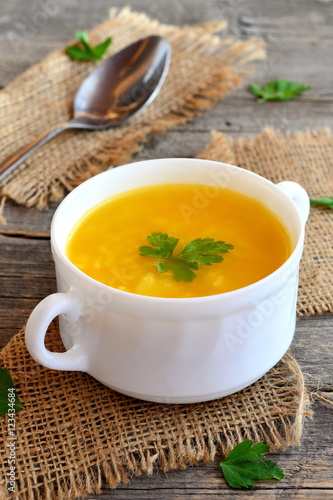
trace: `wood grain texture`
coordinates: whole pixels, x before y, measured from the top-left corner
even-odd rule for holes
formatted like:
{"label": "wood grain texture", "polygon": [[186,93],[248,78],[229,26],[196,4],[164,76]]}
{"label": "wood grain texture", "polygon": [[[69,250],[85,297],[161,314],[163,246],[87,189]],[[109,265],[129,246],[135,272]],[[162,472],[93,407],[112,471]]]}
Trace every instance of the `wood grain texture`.
{"label": "wood grain texture", "polygon": [[[226,98],[185,126],[151,138],[136,159],[175,156],[196,156],[210,140],[210,131],[214,128],[234,136],[253,136],[261,132],[264,126],[274,127],[282,131],[291,130],[320,129],[326,126],[333,128],[332,52],[333,48],[333,5],[315,0],[282,0],[276,1],[242,0],[130,0],[126,3],[136,10],[143,11],[163,22],[179,25],[198,23],[224,18],[229,22],[228,34],[243,39],[254,36],[264,39],[267,44],[267,60],[256,63],[256,72],[253,80],[260,84],[280,77],[310,84],[312,89],[292,102],[257,104],[254,97],[244,87]],[[224,484],[219,467],[219,458],[208,464],[200,464],[186,470],[140,477],[114,491],[104,490],[102,494],[88,499],[111,500],[178,500],[188,498],[199,500],[226,498],[287,499],[309,500],[333,498],[333,434],[331,430],[332,409],[313,397],[314,418],[305,422],[302,446],[288,449],[285,453],[273,456],[286,471],[286,477],[282,482],[266,481],[249,491],[232,491]],[[55,291],[55,278],[49,242],[50,224],[57,203],[41,212],[7,203],[4,212],[7,224],[0,224],[0,346],[4,345],[24,324],[33,308],[41,298]],[[12,0],[0,4],[0,89],[51,51],[70,42],[76,29],[89,29],[106,19],[109,7],[125,5],[122,0],[32,0]],[[333,399],[333,371],[332,346],[333,314],[299,319],[292,350],[303,370],[307,386],[311,392],[321,391],[323,396]]]}

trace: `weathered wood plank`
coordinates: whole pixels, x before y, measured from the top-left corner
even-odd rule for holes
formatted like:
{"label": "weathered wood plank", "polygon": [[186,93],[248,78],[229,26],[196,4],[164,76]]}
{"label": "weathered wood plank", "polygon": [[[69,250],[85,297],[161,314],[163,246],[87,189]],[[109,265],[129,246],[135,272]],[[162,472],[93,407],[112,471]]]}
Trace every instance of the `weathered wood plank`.
{"label": "weathered wood plank", "polygon": [[265,490],[260,486],[251,491],[239,492],[221,490],[213,491],[211,488],[207,489],[200,489],[194,490],[190,488],[177,489],[173,487],[165,491],[158,489],[142,492],[135,489],[132,490],[128,489],[121,491],[108,491],[96,497],[90,497],[86,500],[126,500],[130,498],[138,500],[156,500],[157,498],[161,500],[183,500],[186,498],[193,500],[205,499],[212,500],[219,499],[232,500],[236,497],[245,499],[250,498],[255,498],[256,500],[279,499],[287,499],[292,498],[298,500],[313,500],[316,498],[327,500],[332,500],[332,491],[325,489],[300,490],[276,488],[273,493],[272,490]]}
{"label": "weathered wood plank", "polygon": [[[12,297],[6,298],[1,296],[0,305],[0,348],[4,347],[15,334],[23,328],[31,312],[41,299],[39,298],[34,298]],[[50,293],[55,290],[50,290]]]}
{"label": "weathered wood plank", "polygon": [[[0,309],[1,324],[0,331],[4,329],[20,329],[31,310],[26,311],[27,315],[18,317],[13,314],[7,303],[2,301],[6,299],[16,299],[16,306],[19,310],[21,301],[24,309],[27,300],[36,302],[56,290],[54,267],[49,241],[30,238],[23,238],[0,235],[1,260],[0,267],[1,293],[2,299]],[[333,326],[333,315],[327,313],[321,317],[301,318],[298,322],[297,329],[292,349],[306,374],[309,386],[313,389],[319,386],[327,388],[333,388],[333,360],[331,354],[333,347],[333,341],[331,337],[331,330]]]}
{"label": "weathered wood plank", "polygon": [[53,203],[48,207],[42,210],[39,210],[35,208],[26,209],[25,207],[20,206],[7,199],[2,214],[6,222],[0,222],[0,234],[11,236],[17,235],[18,236],[27,237],[32,236],[36,238],[48,238],[50,234],[51,221],[55,210],[58,204],[57,203]]}
{"label": "weathered wood plank", "polygon": [[270,127],[278,129],[282,132],[310,129],[315,129],[319,130],[325,127],[333,128],[333,99],[326,99],[320,105],[305,94],[291,102],[270,102],[258,104],[253,96],[247,93],[247,89],[242,89],[216,103],[214,107],[195,118],[184,127],[179,127],[162,134],[152,136],[146,146],[135,158],[164,157],[172,156],[193,157],[200,153],[210,140],[210,131],[215,129],[232,136],[250,137],[260,133],[264,127]]}
{"label": "weathered wood plank", "polygon": [[[189,498],[192,500],[206,499],[213,500],[218,499],[233,500],[235,497],[244,499],[253,498],[257,500],[278,499],[287,499],[292,498],[298,500],[313,500],[317,498],[328,500],[332,500],[332,491],[329,489],[320,489],[322,488],[300,490],[299,488],[291,488],[285,489],[278,487],[273,490],[260,485],[249,491],[234,491],[230,489],[214,488],[210,486],[206,488],[194,488],[190,486],[179,488],[173,485],[168,488],[153,488],[146,490],[139,490],[135,488],[117,489],[116,491],[110,490],[93,497],[89,496],[87,500],[126,500],[130,498],[137,500],[156,500],[157,498],[161,500],[182,500]],[[176,483],[176,479],[172,480]],[[186,474],[186,471],[181,474]]]}
{"label": "weathered wood plank", "polygon": [[[226,484],[220,472],[219,463],[222,457],[218,455],[213,462],[204,465],[199,464],[182,471],[173,471],[166,474],[160,473],[149,476],[143,476],[136,478],[130,483],[126,485],[121,485],[114,491],[107,490],[99,496],[90,496],[88,500],[99,499],[124,500],[130,498],[141,500],[161,498],[166,500],[189,498],[193,499],[212,498],[254,498],[258,500],[265,500],[269,498],[291,498],[311,500],[318,498],[332,499],[333,478],[332,473],[333,460],[331,452],[333,444],[333,437],[329,430],[330,409],[322,406],[321,403],[315,402],[313,406],[314,418],[306,421],[304,433],[301,447],[294,447],[280,454],[270,455],[269,458],[277,462],[280,467],[285,471],[286,477],[282,482],[270,481],[261,481],[258,487],[246,491],[231,490]],[[326,439],[322,441],[322,434],[328,432]]]}
{"label": "weathered wood plank", "polygon": [[311,388],[311,390],[321,389],[328,390],[333,386],[333,360],[332,356],[333,348],[333,340],[332,336],[333,326],[333,314],[326,314],[322,316],[315,316],[311,318],[302,318],[298,320],[297,328],[291,351],[295,356],[302,368],[307,387]]}
{"label": "weathered wood plank", "polygon": [[[292,449],[276,457],[280,464],[288,473],[286,485],[267,484],[256,489],[255,498],[270,498],[273,493],[275,498],[291,495],[296,498],[305,499],[314,499],[319,495],[324,498],[330,498],[332,483],[332,460],[331,453],[333,436],[329,431],[330,409],[318,402],[314,403],[315,416],[313,421],[307,421],[302,447]],[[245,493],[231,492],[226,488],[220,475],[217,460],[212,464],[203,465],[181,472],[173,472],[166,475],[160,474],[156,476],[139,478],[127,486],[122,486],[115,491],[105,491],[101,498],[125,499],[130,498],[155,499],[157,490],[160,498],[171,499],[188,497],[195,498],[218,498],[222,496],[240,495]],[[321,317],[306,318],[299,320],[296,334],[292,349],[307,375],[307,382],[312,391],[323,386],[333,391],[332,376],[332,364],[330,340],[333,323],[332,315],[325,315]],[[7,321],[17,325],[13,332],[20,328],[40,298],[41,277],[37,280],[30,276],[26,287],[21,285],[19,281],[15,285],[15,297],[2,299],[0,311],[0,339],[7,340],[2,331],[2,325],[9,334],[2,313],[8,312]],[[14,250],[13,255],[19,256],[19,263],[9,257],[11,253],[9,242],[18,242],[19,238],[7,238],[7,256],[5,266],[11,265],[3,274],[20,274],[15,272],[15,265],[25,268],[32,263],[32,250],[42,243],[44,250],[42,257],[44,263],[40,274],[45,277],[52,274],[53,265],[50,253],[48,258],[48,242],[22,239],[20,251]],[[50,290],[44,289],[45,294],[52,292],[55,286],[54,278],[50,276],[47,280]],[[27,299],[23,296],[27,292],[36,297]],[[318,483],[322,485],[322,489],[317,489]],[[245,495],[253,495],[254,491]]]}
{"label": "weathered wood plank", "polygon": [[[317,88],[321,89],[325,81],[330,82],[330,68],[332,40],[332,10],[329,4],[321,3],[319,12],[318,2],[301,0],[294,1],[266,2],[264,10],[260,0],[245,0],[228,1],[210,0],[206,2],[195,2],[191,0],[173,1],[171,8],[162,0],[157,0],[148,7],[146,0],[132,0],[128,3],[134,10],[145,11],[164,22],[182,25],[227,18],[229,23],[228,33],[244,39],[254,35],[268,42],[269,57],[266,62],[259,65],[258,76],[299,78],[301,75]],[[92,3],[87,0],[82,0],[78,9],[76,0],[52,0],[55,7],[53,13],[48,13],[45,7],[47,2],[32,0],[23,12],[20,0],[14,0],[1,5],[0,28],[0,85],[4,86],[16,75],[45,56],[46,54],[71,40],[76,29],[89,29],[107,18],[109,6],[123,7],[124,3],[120,0],[97,1]],[[332,97],[331,85],[323,94]],[[291,45],[297,42],[297,50],[290,50]]]}
{"label": "weathered wood plank", "polygon": [[[268,60],[256,63],[254,81],[261,83],[278,78],[287,78],[311,84],[312,89],[296,100],[288,103],[268,103],[260,106],[246,90],[247,84],[187,125],[152,138],[138,155],[137,159],[174,156],[196,156],[210,140],[210,130],[214,128],[232,135],[254,136],[266,125],[285,130],[319,129],[325,126],[333,127],[333,93],[331,75],[333,36],[333,14],[332,3],[313,0],[281,0],[277,2],[264,2],[257,0],[166,0],[128,0],[127,4],[135,10],[143,11],[163,22],[181,25],[226,18],[229,22],[228,33],[243,39],[254,35],[267,41]],[[332,410],[315,399],[313,405],[314,419],[306,421],[302,446],[272,457],[286,470],[287,476],[282,482],[264,482],[252,491],[236,491],[228,489],[221,477],[217,458],[213,463],[192,467],[186,470],[136,478],[128,485],[121,485],[116,491],[104,490],[100,496],[88,497],[98,500],[150,500],[210,499],[239,497],[260,500],[271,498],[293,498],[301,500],[333,499],[332,459],[333,439],[330,423]],[[32,309],[43,296],[55,291],[54,269],[48,240],[50,224],[56,204],[42,212],[15,206],[8,201],[4,213],[8,225],[0,225],[0,304],[0,347],[23,326]],[[41,0],[11,0],[0,5],[0,87],[5,85],[24,70],[40,60],[49,52],[71,41],[75,29],[89,29],[106,19],[109,7],[125,5],[123,0],[52,0],[48,2]],[[333,314],[320,317],[303,318],[298,321],[295,337],[291,349],[302,367],[308,387],[313,391],[322,390],[325,397],[332,398],[333,390],[332,342]],[[53,6],[53,11],[46,12],[46,5]]]}
{"label": "weathered wood plank", "polygon": [[[54,276],[52,258],[50,250],[50,244],[48,240],[42,240],[23,238],[16,238],[0,235],[1,261],[1,277],[5,279],[11,278],[28,279],[40,278]],[[1,288],[2,292],[6,292],[6,288]],[[19,289],[19,286],[15,291],[16,293]]]}

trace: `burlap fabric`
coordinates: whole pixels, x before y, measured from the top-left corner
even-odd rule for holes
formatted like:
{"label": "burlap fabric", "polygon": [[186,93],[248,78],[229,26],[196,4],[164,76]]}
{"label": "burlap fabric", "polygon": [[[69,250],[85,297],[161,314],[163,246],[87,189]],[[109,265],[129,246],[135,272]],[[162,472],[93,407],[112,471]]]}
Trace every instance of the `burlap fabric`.
{"label": "burlap fabric", "polygon": [[[161,132],[184,123],[204,109],[210,107],[214,101],[239,86],[243,76],[251,74],[251,68],[246,64],[251,60],[264,56],[263,43],[257,40],[238,41],[219,37],[213,34],[225,27],[225,22],[215,22],[181,28],[163,24],[125,8],[119,12],[112,10],[110,20],[92,31],[89,36],[92,44],[96,44],[111,36],[115,39],[108,51],[108,56],[138,39],[148,35],[157,34],[166,37],[172,45],[172,58],[168,77],[161,91],[153,103],[139,115],[120,128],[95,132],[69,131],[56,138],[30,157],[1,183],[0,196],[11,198],[22,205],[43,207],[49,199],[58,199],[63,196],[64,188],[71,189],[89,177],[113,165],[125,163],[138,151],[150,133]],[[34,140],[42,133],[71,118],[73,99],[76,91],[83,80],[94,68],[97,63],[72,61],[61,48],[24,73],[0,92],[0,163],[24,145]]]}
{"label": "burlap fabric", "polygon": [[[211,402],[187,405],[163,405],[135,400],[108,389],[84,373],[52,371],[37,365],[27,352],[22,331],[0,352],[0,365],[9,368],[26,409],[16,414],[16,436],[17,492],[13,498],[31,500],[75,499],[100,492],[102,485],[114,487],[136,475],[161,470],[182,469],[195,462],[212,460],[217,453],[225,454],[243,438],[266,441],[277,451],[299,443],[304,415],[309,414],[302,374],[295,360],[288,354],[272,370],[256,383],[235,395]],[[91,33],[92,42],[96,44],[111,34],[116,39],[110,53],[138,38],[152,33],[165,35],[173,44],[173,60],[168,79],[156,101],[141,115],[121,129],[93,133],[75,132],[59,137],[32,157],[3,184],[2,194],[28,206],[42,206],[51,198],[62,197],[64,188],[70,189],[92,175],[114,164],[126,162],[151,132],[159,132],[186,121],[241,83],[241,77],[250,70],[243,65],[254,57],[262,56],[262,47],[255,41],[240,42],[220,39],[212,33],[221,28],[221,23],[181,29],[160,24],[146,17],[123,10]],[[7,128],[0,125],[1,160],[16,150],[18,143],[26,143],[54,124],[69,118],[73,95],[80,82],[92,70],[94,63],[80,64],[70,61],[61,49],[24,74],[0,93],[0,111]],[[226,138],[215,136],[213,143],[205,153],[206,157],[222,156],[213,158],[247,167],[245,149],[243,155],[235,156],[239,149]],[[0,448],[0,498],[7,498],[6,480],[8,449],[5,445]],[[60,350],[61,346],[56,327],[51,327],[47,344],[51,350]],[[0,432],[4,444],[8,442],[8,429],[6,417],[0,417]],[[320,311],[316,307],[309,312]]]}
{"label": "burlap fabric", "polygon": [[[244,438],[266,441],[276,450],[299,444],[304,415],[308,414],[307,399],[301,371],[295,360],[288,354],[266,375],[250,387],[232,396],[206,403],[182,405],[165,405],[136,400],[110,390],[86,374],[79,372],[61,372],[50,370],[36,364],[26,350],[22,331],[0,352],[0,366],[5,366],[11,371],[20,397],[26,408],[16,414],[16,445],[17,492],[12,498],[23,500],[73,500],[101,491],[101,487],[113,487],[143,473],[150,474],[157,470],[166,471],[184,468],[199,461],[206,462],[214,459],[216,453],[223,455]],[[8,471],[7,456],[8,428],[5,416],[0,418],[0,431],[3,444],[0,448],[0,497],[6,499],[5,475]],[[46,345],[52,350],[59,350],[61,344],[56,329],[51,328]]]}
{"label": "burlap fabric", "polygon": [[[199,157],[234,164],[257,173],[276,183],[285,180],[292,180],[301,184],[313,198],[333,195],[333,136],[330,130],[308,132],[284,135],[275,130],[267,129],[261,135],[249,139],[239,138],[235,140],[219,132],[213,132],[212,141]],[[332,243],[333,225],[333,211],[325,208],[317,207],[312,207],[306,229],[306,235],[304,251],[301,263],[297,311],[299,315],[311,315],[316,313],[333,312],[333,247]]]}

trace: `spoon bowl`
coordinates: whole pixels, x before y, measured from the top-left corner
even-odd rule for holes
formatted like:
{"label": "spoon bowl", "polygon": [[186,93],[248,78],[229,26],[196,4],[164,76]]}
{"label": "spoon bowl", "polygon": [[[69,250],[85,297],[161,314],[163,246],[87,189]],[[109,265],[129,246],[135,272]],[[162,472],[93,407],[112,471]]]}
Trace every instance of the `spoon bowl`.
{"label": "spoon bowl", "polygon": [[159,36],[150,36],[135,42],[108,58],[95,69],[83,82],[76,93],[73,105],[73,118],[66,123],[59,125],[52,130],[45,133],[34,141],[22,148],[0,165],[0,182],[32,153],[65,130],[72,129],[103,130],[121,125],[130,118],[140,112],[151,103],[158,93],[164,82],[168,71],[171,54],[170,44],[163,38]]}
{"label": "spoon bowl", "polygon": [[85,123],[95,129],[103,129],[119,125],[145,108],[155,97],[159,91],[166,77],[170,58],[170,46],[166,40],[158,36],[151,36],[138,41],[128,46],[105,61],[86,78],[78,90],[74,100],[74,117],[72,121],[81,124]]}

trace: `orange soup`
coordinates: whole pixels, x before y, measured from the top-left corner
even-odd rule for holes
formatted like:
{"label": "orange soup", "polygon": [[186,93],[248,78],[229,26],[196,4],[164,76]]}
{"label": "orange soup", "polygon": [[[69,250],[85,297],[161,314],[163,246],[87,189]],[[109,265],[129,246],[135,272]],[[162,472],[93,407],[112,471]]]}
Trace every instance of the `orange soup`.
{"label": "orange soup", "polygon": [[[192,184],[162,184],[135,189],[112,197],[92,208],[74,226],[67,242],[66,255],[73,264],[83,272],[98,281],[115,288],[132,293],[157,297],[186,298],[213,295],[230,291],[249,285],[265,277],[282,265],[291,254],[291,241],[287,229],[279,218],[261,202],[247,196],[225,188]],[[186,244],[197,238],[211,238],[233,245],[233,249],[223,255],[223,262],[209,265],[200,265],[192,282],[176,281],[171,272],[159,273],[156,264],[162,260],[140,255],[139,247],[149,245],[146,237],[155,232],[165,233],[179,239],[173,255],[179,254]]]}

